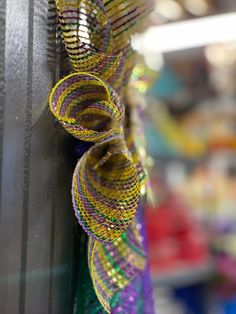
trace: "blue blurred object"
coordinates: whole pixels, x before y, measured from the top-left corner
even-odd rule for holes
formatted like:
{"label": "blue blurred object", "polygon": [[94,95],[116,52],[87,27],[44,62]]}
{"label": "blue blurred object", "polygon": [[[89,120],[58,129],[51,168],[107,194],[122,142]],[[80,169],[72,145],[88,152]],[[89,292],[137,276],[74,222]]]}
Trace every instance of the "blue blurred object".
{"label": "blue blurred object", "polygon": [[145,139],[146,137],[147,144],[147,148],[148,154],[152,156],[152,157],[163,156],[176,156],[177,154],[176,150],[174,150],[168,142],[157,130],[154,125],[146,123],[144,127]]}
{"label": "blue blurred object", "polygon": [[[209,305],[207,301],[206,290],[207,292],[206,285],[203,283],[195,285],[186,287],[179,288],[175,290],[175,297],[185,305],[187,312],[187,314],[207,314],[208,312],[208,307]],[[234,314],[236,313],[235,311]]]}
{"label": "blue blurred object", "polygon": [[222,302],[222,313],[227,314],[235,314],[236,312],[236,298],[231,298],[233,299],[224,300],[226,301]]}
{"label": "blue blurred object", "polygon": [[180,78],[177,74],[176,75],[172,69],[166,66],[161,70],[161,71],[156,81],[151,88],[147,94],[158,99],[164,101],[172,99],[176,95],[184,89],[184,86],[180,79]]}

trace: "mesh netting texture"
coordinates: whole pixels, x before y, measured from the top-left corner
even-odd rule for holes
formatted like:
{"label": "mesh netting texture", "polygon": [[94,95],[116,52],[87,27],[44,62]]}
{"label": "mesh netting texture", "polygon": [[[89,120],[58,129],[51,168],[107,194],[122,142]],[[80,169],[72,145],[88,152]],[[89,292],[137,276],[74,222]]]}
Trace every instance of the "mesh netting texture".
{"label": "mesh netting texture", "polygon": [[[55,0],[63,40],[73,72],[59,81],[52,90],[49,99],[49,105],[52,113],[66,131],[79,140],[90,142],[91,146],[78,161],[72,180],[72,198],[75,214],[80,224],[89,236],[88,251],[88,267],[96,296],[101,305],[100,313],[104,311],[111,313],[134,313],[139,306],[144,280],[147,267],[145,250],[139,226],[141,222],[137,214],[137,209],[140,202],[140,190],[145,177],[130,130],[125,129],[125,114],[127,110],[126,95],[129,81],[135,62],[135,54],[130,45],[131,35],[140,30],[145,19],[152,8],[152,2],[148,0],[129,0],[125,1],[117,0],[97,1],[87,0]],[[125,309],[127,290],[130,298],[128,304],[133,305],[133,309]],[[144,308],[136,312],[148,314],[153,312],[145,312]]]}

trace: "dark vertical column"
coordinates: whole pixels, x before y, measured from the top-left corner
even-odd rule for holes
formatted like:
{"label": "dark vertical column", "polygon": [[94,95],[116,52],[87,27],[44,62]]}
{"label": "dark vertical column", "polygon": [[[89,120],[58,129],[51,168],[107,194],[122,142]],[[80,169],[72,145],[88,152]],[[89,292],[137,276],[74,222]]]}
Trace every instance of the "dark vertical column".
{"label": "dark vertical column", "polygon": [[[1,164],[2,166],[2,161],[3,131],[4,108],[5,96],[5,81],[4,77],[5,59],[5,13],[6,5],[5,0],[0,1],[0,31],[1,29],[0,33],[0,179],[1,177],[2,169]],[[1,179],[0,181],[0,192],[1,190]],[[0,208],[0,217],[1,215],[1,206]]]}
{"label": "dark vertical column", "polygon": [[[1,227],[1,210],[2,212],[1,203],[1,196],[2,184],[1,180],[2,176],[2,169],[3,147],[3,124],[4,116],[5,94],[5,74],[4,76],[5,70],[5,22],[6,4],[5,0],[4,0],[0,2],[0,55],[0,229]],[[1,303],[3,308],[5,305],[4,299],[3,290],[1,287],[4,281],[3,262],[1,258],[0,260],[0,305]]]}
{"label": "dark vertical column", "polygon": [[19,313],[21,299],[20,294],[20,289],[22,278],[22,247],[24,243],[22,239],[23,228],[25,224],[23,221],[25,215],[23,202],[26,185],[24,176],[26,157],[25,147],[26,129],[25,131],[26,121],[27,93],[28,69],[28,30],[29,2],[24,0],[14,1],[6,0],[6,16],[5,39],[5,92],[4,115],[3,140],[3,146],[1,188],[1,216],[0,241],[2,282],[1,287],[1,293],[3,300],[1,307],[1,312],[6,314]]}
{"label": "dark vertical column", "polygon": [[60,54],[58,50],[56,39],[56,18],[53,0],[7,0],[0,2],[0,165],[0,303],[0,312],[5,314],[26,313],[42,314],[50,313],[61,314],[72,313],[72,294],[73,224],[74,220],[72,210],[70,190],[73,165],[71,163],[67,144],[68,138],[64,131],[57,125],[47,109],[47,100],[50,89],[58,78]]}

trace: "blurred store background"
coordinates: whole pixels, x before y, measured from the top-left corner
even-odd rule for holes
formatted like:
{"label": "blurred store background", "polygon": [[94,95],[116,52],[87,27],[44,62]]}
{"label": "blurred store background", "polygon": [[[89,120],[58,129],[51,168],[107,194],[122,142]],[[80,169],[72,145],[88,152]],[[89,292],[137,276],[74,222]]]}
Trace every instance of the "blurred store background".
{"label": "blurred store background", "polygon": [[236,308],[236,0],[156,0],[155,10],[152,15],[151,28],[133,39],[133,45],[144,58],[145,64],[141,59],[134,72],[134,78],[139,79],[134,85],[132,97],[137,96],[144,120],[144,127],[147,140],[148,155],[146,162],[149,168],[152,196],[146,210],[149,244],[150,266],[155,289],[155,299],[158,314],[236,314]]}

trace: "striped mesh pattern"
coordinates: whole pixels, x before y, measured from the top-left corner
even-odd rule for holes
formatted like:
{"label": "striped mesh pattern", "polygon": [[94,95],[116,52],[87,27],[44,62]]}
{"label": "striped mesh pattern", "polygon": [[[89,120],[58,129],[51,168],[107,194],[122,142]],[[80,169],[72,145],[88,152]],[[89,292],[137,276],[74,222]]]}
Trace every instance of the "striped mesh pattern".
{"label": "striped mesh pattern", "polygon": [[122,234],[122,236],[112,243],[106,244],[90,239],[88,255],[89,255],[89,265],[92,276],[93,283],[99,300],[106,310],[110,312],[112,309],[110,302],[111,299],[114,299],[115,294],[127,287],[137,275],[139,273],[145,268],[146,260],[142,243],[140,240],[139,232],[136,228],[136,220],[134,220],[127,230],[127,232]]}
{"label": "striped mesh pattern", "polygon": [[55,0],[64,43],[74,73],[60,80],[52,90],[49,99],[50,109],[66,131],[78,139],[94,143],[92,147],[80,158],[74,172],[72,186],[72,197],[74,210],[79,222],[90,237],[88,254],[90,272],[95,291],[99,300],[106,311],[112,313],[112,305],[117,295],[131,283],[145,267],[145,256],[139,233],[136,227],[135,215],[139,203],[141,182],[143,178],[143,172],[131,134],[124,131],[125,98],[129,80],[135,61],[135,55],[130,43],[131,35],[140,29],[143,19],[149,12],[152,6],[149,0],[129,0],[125,1],[117,0]]}

